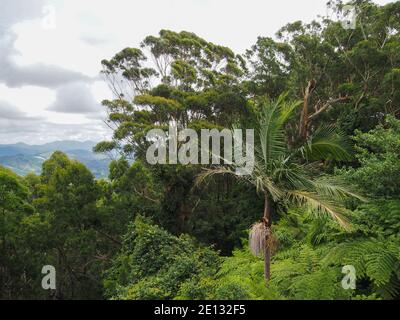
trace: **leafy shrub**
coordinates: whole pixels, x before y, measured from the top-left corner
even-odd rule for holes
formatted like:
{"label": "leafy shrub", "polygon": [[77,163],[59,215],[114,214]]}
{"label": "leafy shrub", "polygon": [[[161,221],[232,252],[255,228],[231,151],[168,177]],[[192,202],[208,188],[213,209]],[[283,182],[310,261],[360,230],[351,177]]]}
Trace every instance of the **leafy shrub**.
{"label": "leafy shrub", "polygon": [[112,266],[106,273],[105,287],[107,296],[120,299],[172,299],[178,296],[180,290],[193,298],[203,298],[201,290],[197,293],[188,291],[190,288],[194,288],[201,278],[212,276],[216,272],[219,262],[218,253],[208,248],[199,247],[189,236],[176,237],[139,215],[129,227],[129,231],[125,236],[122,249],[115,259]]}

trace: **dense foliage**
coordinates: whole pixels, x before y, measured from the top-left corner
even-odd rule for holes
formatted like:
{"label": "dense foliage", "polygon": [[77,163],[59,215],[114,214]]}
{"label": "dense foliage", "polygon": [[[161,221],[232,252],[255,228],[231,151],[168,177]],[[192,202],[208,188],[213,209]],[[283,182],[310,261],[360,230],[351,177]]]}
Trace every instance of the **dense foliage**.
{"label": "dense foliage", "polygon": [[[43,165],[41,174],[22,177],[0,166],[0,299],[336,299],[400,299],[400,57],[400,2],[379,6],[368,0],[355,0],[359,12],[356,29],[344,29],[341,24],[326,17],[308,24],[293,22],[279,30],[276,38],[261,37],[244,55],[238,55],[230,49],[207,41],[192,33],[161,30],[158,36],[145,37],[140,48],[126,48],[110,59],[102,61],[104,75],[116,98],[102,102],[108,113],[108,123],[114,132],[112,140],[100,142],[95,148],[97,152],[118,154],[119,158],[111,162],[108,179],[99,180],[82,164],[57,151]],[[230,175],[230,166],[172,165],[149,165],[144,157],[149,143],[145,138],[147,132],[154,128],[167,130],[171,122],[179,128],[208,129],[256,128],[256,142],[260,148],[254,173],[244,180]],[[268,251],[260,256],[252,256],[248,243],[249,228],[265,223],[269,234]],[[44,265],[53,265],[57,272],[57,290],[43,290],[41,284]],[[342,266],[353,265],[356,271],[356,289],[344,289]],[[334,13],[343,14],[341,1],[329,1]],[[265,283],[266,254],[270,259],[270,274]]]}

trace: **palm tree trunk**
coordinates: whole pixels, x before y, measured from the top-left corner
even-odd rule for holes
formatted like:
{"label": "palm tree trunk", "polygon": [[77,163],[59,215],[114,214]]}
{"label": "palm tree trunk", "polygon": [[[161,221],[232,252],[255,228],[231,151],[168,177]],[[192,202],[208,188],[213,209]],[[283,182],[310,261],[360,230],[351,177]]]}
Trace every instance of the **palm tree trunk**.
{"label": "palm tree trunk", "polygon": [[[264,275],[267,286],[270,279],[270,269],[271,253],[271,249],[269,245],[265,245],[264,252]],[[271,212],[272,210],[271,201],[268,193],[265,194],[264,215],[263,220],[265,225],[265,229],[270,228],[271,224]],[[267,234],[265,241],[266,239],[266,244],[268,243],[268,236]]]}

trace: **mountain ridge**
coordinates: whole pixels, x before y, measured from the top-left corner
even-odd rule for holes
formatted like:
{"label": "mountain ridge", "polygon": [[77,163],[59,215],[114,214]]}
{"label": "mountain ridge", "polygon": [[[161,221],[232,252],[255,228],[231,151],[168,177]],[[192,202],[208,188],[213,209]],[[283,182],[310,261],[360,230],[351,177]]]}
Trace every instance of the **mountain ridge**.
{"label": "mountain ridge", "polygon": [[23,176],[29,173],[41,174],[42,163],[46,160],[56,151],[61,151],[67,154],[70,158],[78,161],[86,165],[96,178],[104,178],[108,176],[108,167],[111,160],[102,154],[97,154],[93,152],[93,148],[97,143],[89,140],[85,141],[61,140],[42,144],[35,144],[31,145],[23,142],[12,144],[0,144],[0,165],[1,165],[12,170],[16,173]]}

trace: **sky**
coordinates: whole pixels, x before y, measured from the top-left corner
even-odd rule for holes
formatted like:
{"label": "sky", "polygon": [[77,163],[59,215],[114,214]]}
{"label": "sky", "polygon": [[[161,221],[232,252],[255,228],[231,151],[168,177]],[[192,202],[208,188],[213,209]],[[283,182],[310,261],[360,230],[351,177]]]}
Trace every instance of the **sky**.
{"label": "sky", "polygon": [[[108,59],[125,47],[137,47],[147,35],[157,35],[161,29],[193,32],[209,41],[229,47],[238,53],[242,53],[256,42],[258,36],[273,36],[278,29],[288,23],[299,20],[307,22],[327,13],[325,0],[119,0],[0,0],[0,144],[23,142],[30,144],[40,144],[60,140],[99,141],[109,138],[112,133],[103,122],[106,118],[105,109],[101,105],[101,100],[113,98],[100,74],[102,59]],[[380,4],[387,4],[390,0],[375,0]]]}

